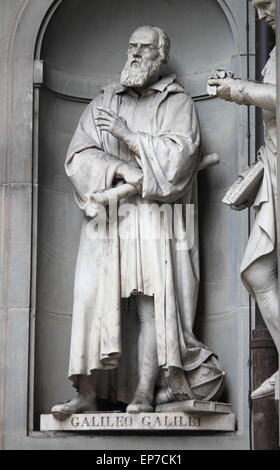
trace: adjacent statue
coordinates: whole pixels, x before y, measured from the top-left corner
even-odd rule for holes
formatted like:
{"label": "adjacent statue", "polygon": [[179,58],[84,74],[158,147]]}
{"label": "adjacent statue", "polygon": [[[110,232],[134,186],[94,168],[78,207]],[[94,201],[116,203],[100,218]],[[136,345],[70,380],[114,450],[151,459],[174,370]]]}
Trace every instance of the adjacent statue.
{"label": "adjacent statue", "polygon": [[[170,40],[161,29],[153,26],[145,26],[137,29],[130,37],[127,62],[121,75],[121,82],[104,87],[84,112],[70,146],[66,161],[66,171],[74,186],[76,202],[84,213],[84,219],[76,268],[69,376],[78,394],[69,401],[53,407],[52,412],[56,418],[63,419],[71,414],[96,410],[96,397],[110,397],[104,388],[114,388],[114,399],[127,405],[127,412],[152,412],[157,404],[196,398],[205,400],[218,399],[222,391],[225,375],[215,355],[205,346],[197,340],[193,332],[199,284],[199,254],[198,250],[196,178],[200,163],[200,131],[195,107],[191,98],[177,82],[175,76],[163,76],[162,69],[169,59]],[[187,211],[181,221],[186,237],[184,241],[174,233],[174,226],[149,216],[158,209],[167,209],[173,220],[177,218],[179,204],[189,205],[193,210]],[[101,236],[95,236],[98,203],[103,206],[108,231]],[[113,194],[118,198],[117,214],[103,202]],[[131,302],[136,302],[138,326],[132,326]],[[103,371],[111,371],[115,374],[109,384],[104,385]],[[136,377],[135,387],[131,388],[132,377]]]}
{"label": "adjacent statue", "polygon": [[[242,105],[254,105],[263,109],[265,143],[259,150],[257,157],[258,162],[253,168],[249,169],[250,176],[246,185],[246,172],[242,174],[237,186],[233,187],[230,196],[236,189],[239,194],[244,190],[249,188],[254,180],[257,184],[257,192],[252,185],[254,198],[246,197],[256,212],[256,217],[241,266],[241,274],[243,282],[250,293],[257,303],[267,327],[279,351],[278,289],[277,240],[277,219],[276,215],[277,187],[277,140],[276,117],[276,48],[274,48],[266,65],[263,72],[263,83],[250,82],[232,78],[230,73],[218,71],[211,76],[208,85],[212,90],[212,94],[216,94],[219,98]],[[264,19],[275,33],[276,27],[276,0],[252,0],[252,4],[256,9],[260,19]],[[257,389],[251,395],[253,399],[275,397],[275,382],[278,372],[271,376]],[[247,204],[235,207],[233,203],[233,209],[243,209]],[[243,186],[242,190],[238,189],[239,183]]]}

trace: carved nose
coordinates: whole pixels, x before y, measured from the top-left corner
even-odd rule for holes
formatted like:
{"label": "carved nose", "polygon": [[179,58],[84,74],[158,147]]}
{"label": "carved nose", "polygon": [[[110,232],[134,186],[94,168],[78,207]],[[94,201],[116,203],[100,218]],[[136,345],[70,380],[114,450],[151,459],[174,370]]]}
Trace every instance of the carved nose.
{"label": "carved nose", "polygon": [[133,54],[134,57],[141,57],[141,48],[139,45],[138,47],[134,49]]}

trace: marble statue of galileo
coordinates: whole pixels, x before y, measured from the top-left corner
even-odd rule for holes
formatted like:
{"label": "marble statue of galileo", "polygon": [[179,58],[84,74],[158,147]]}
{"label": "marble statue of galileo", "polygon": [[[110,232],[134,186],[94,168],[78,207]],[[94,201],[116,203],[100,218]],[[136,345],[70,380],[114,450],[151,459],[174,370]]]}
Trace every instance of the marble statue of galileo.
{"label": "marble statue of galileo", "polygon": [[[198,251],[196,178],[200,160],[200,130],[194,103],[173,75],[162,76],[162,69],[169,59],[170,40],[161,29],[153,26],[145,26],[137,29],[130,37],[127,62],[121,75],[121,82],[104,87],[84,112],[70,146],[66,161],[66,172],[74,187],[76,202],[84,213],[84,218],[76,267],[69,376],[78,394],[69,401],[53,407],[52,414],[62,420],[70,414],[96,410],[96,399],[98,395],[97,372],[122,368],[125,363],[122,340],[126,325],[122,318],[123,302],[133,296],[136,302],[138,319],[138,338],[134,344],[138,350],[138,364],[125,370],[124,379],[117,387],[117,400],[128,404],[127,412],[152,412],[156,403],[198,397],[208,400],[219,396],[225,376],[214,354],[197,340],[193,332],[199,283],[199,255]],[[93,193],[113,187],[121,183],[129,184],[135,189],[134,194],[121,199],[118,204],[120,211],[128,203],[131,210],[119,212],[115,224],[127,237],[115,237],[91,238]],[[168,205],[171,214],[175,214],[175,203],[194,205],[193,222],[184,217],[183,228],[194,227],[193,241],[187,249],[179,249],[179,242],[172,232],[172,237],[143,236],[149,227],[151,235],[160,228],[148,220],[143,207]],[[129,378],[137,370],[136,386],[131,395],[127,385]],[[198,391],[206,376],[208,385]],[[165,376],[159,385],[160,372]],[[213,377],[213,386],[208,387]]]}
{"label": "marble statue of galileo", "polygon": [[[256,217],[241,266],[241,274],[242,280],[249,292],[257,303],[267,327],[279,351],[278,296],[277,237],[276,199],[277,195],[277,140],[276,117],[276,46],[272,51],[269,59],[263,71],[263,83],[257,83],[231,78],[219,78],[219,72],[214,73],[208,82],[208,86],[216,88],[217,97],[242,105],[253,105],[262,108],[264,124],[264,144],[259,150],[257,158],[263,163],[264,169],[263,177],[256,197],[252,206],[256,212]],[[276,5],[275,0],[252,0],[251,2],[258,12],[259,19],[263,19],[276,32]],[[278,371],[273,376],[269,378],[258,388],[252,394],[252,399],[263,398],[272,398],[275,394],[275,382]]]}

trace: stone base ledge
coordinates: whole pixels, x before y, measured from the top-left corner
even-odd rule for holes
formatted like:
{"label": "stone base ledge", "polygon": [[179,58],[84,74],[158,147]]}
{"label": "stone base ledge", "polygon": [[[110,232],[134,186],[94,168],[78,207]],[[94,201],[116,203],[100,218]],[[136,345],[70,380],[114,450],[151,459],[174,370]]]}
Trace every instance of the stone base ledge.
{"label": "stone base ledge", "polygon": [[231,406],[226,404],[213,404],[204,402],[202,406],[198,406],[200,402],[190,401],[177,403],[177,409],[172,411],[169,409],[175,404],[162,405],[160,413],[158,409],[153,413],[131,413],[109,412],[99,412],[80,414],[74,414],[63,421],[56,420],[52,414],[46,415],[41,415],[41,431],[74,431],[78,432],[85,431],[151,431],[155,432],[166,431],[219,431],[223,432],[227,431],[231,432],[235,430],[235,416],[231,411]]}

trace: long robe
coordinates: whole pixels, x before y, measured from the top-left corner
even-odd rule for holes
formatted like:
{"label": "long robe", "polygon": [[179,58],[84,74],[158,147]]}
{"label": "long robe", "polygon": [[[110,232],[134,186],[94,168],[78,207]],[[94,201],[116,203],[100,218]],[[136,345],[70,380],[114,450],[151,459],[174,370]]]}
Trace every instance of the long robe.
{"label": "long robe", "polygon": [[[277,232],[276,204],[277,190],[277,140],[276,113],[264,110],[263,112],[264,122],[264,145],[259,149],[258,158],[264,163],[264,176],[255,200],[253,206],[256,212],[256,218],[253,226],[251,232],[247,247],[241,265],[241,276],[244,284],[254,298],[254,294],[242,275],[243,273],[253,262],[261,257],[270,253],[275,249]],[[276,85],[276,46],[272,51],[269,59],[263,71],[264,83]]]}
{"label": "long robe", "polygon": [[[121,319],[122,299],[137,293],[154,296],[158,362],[160,367],[164,369],[175,367],[185,371],[193,370],[203,363],[212,353],[196,339],[193,333],[199,282],[199,261],[198,244],[196,178],[199,161],[200,132],[196,111],[192,100],[176,82],[174,76],[168,76],[152,86],[141,96],[131,89],[116,85],[104,88],[85,110],[69,148],[66,161],[66,171],[74,186],[76,202],[85,213],[76,267],[69,376],[75,386],[78,374],[88,375],[97,370],[108,370],[118,368],[122,354],[122,328],[126,328]],[[141,168],[143,172],[143,193],[123,200],[118,205],[119,216],[111,220],[111,236],[94,237],[94,221],[85,215],[92,202],[91,197],[93,192],[112,187],[116,170],[123,161]],[[127,121],[128,127],[137,134],[137,141],[140,152],[140,158],[107,132],[102,132],[97,128],[95,118],[100,115],[97,106],[108,106]],[[173,228],[172,237],[166,235],[169,226],[166,221],[160,229],[162,236],[158,237],[159,228],[155,218],[148,221],[142,206],[150,207],[155,203],[161,206],[165,203],[170,204],[172,217],[176,212],[176,204],[190,204],[195,209],[186,212],[183,219],[183,227],[187,235],[184,241],[175,238]],[[125,388],[120,386],[116,397],[122,401],[129,401]],[[128,202],[131,206],[128,212],[121,210]],[[153,237],[145,237],[148,228]],[[120,232],[127,235],[119,237]]]}

